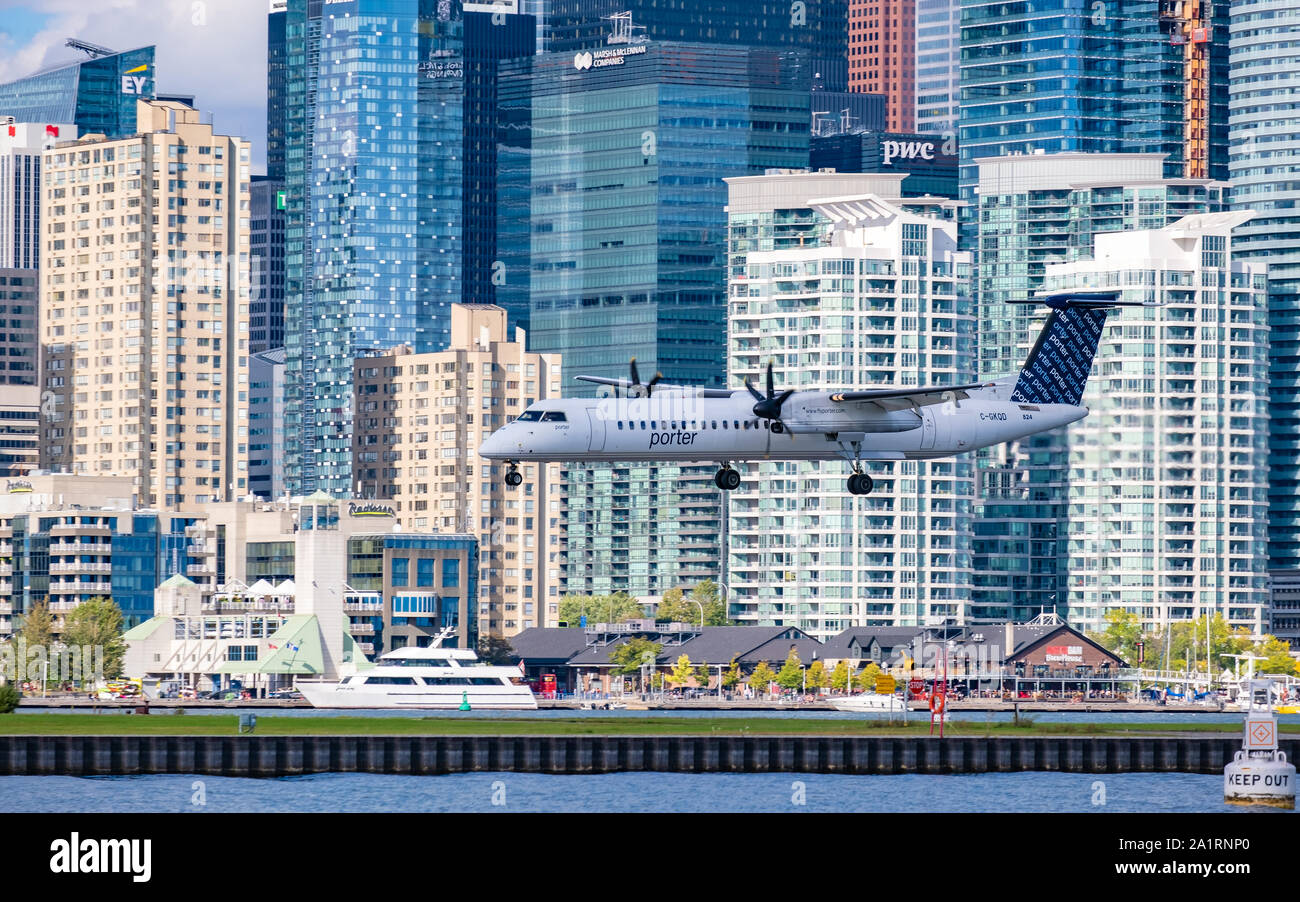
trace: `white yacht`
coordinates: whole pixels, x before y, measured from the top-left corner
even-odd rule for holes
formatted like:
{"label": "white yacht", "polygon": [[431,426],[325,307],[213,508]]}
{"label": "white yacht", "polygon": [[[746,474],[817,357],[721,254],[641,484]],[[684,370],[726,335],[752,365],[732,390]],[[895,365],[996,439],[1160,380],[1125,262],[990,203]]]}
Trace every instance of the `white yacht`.
{"label": "white yacht", "polygon": [[520,672],[517,667],[480,664],[473,649],[443,648],[436,644],[426,648],[410,647],[393,650],[380,656],[373,667],[342,678],[337,682],[298,680],[295,686],[315,708],[408,708],[457,709],[467,702],[471,709],[537,709],[537,703],[529,687],[519,682]]}
{"label": "white yacht", "polygon": [[831,697],[831,706],[837,710],[854,713],[907,713],[907,705],[903,700],[893,695],[887,695],[868,692],[849,696]]}

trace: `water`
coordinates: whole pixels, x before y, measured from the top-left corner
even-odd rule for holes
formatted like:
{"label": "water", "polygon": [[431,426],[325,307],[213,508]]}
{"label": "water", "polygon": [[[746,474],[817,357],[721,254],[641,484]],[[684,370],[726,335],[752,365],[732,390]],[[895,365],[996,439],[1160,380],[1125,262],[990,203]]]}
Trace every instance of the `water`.
{"label": "water", "polygon": [[1222,776],[1191,774],[1085,774],[1029,773],[957,775],[850,776],[811,774],[702,774],[631,773],[585,776],[485,773],[427,777],[357,774],[331,774],[264,780],[185,775],[122,777],[0,777],[0,812],[530,812],[695,813],[718,812],[1111,812],[1222,812],[1247,810],[1222,804]]}

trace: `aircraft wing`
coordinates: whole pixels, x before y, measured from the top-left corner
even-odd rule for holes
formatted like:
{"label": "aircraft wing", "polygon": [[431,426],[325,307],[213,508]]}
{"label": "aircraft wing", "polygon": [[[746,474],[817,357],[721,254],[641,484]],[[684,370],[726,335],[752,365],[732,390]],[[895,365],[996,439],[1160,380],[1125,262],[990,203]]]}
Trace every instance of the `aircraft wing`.
{"label": "aircraft wing", "polygon": [[848,392],[831,392],[829,400],[836,403],[873,403],[885,410],[898,410],[969,399],[969,391],[983,387],[989,383],[981,382],[962,385],[921,387],[905,389],[852,391]]}
{"label": "aircraft wing", "polygon": [[[698,392],[700,397],[711,398],[730,398],[734,392],[729,389],[713,389],[664,383],[655,386],[654,391],[662,391],[666,389],[676,391]],[[630,380],[595,376],[579,375],[574,377],[576,381],[582,381],[595,384],[613,386],[626,392],[630,388],[639,387]],[[647,386],[643,383],[638,386],[643,390]]]}

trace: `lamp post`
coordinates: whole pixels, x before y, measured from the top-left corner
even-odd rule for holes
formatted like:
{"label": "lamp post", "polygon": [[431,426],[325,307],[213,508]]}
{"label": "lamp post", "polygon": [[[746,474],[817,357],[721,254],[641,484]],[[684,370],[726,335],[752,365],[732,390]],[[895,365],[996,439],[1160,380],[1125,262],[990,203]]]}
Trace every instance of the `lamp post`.
{"label": "lamp post", "polygon": [[704,626],[704,618],[705,620],[704,609],[702,603],[692,597],[689,600],[696,604],[700,611],[700,627],[702,632]]}

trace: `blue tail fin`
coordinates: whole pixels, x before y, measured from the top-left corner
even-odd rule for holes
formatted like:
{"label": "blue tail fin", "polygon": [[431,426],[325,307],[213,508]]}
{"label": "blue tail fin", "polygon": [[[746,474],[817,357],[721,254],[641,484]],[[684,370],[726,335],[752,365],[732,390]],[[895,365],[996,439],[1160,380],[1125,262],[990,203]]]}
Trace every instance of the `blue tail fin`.
{"label": "blue tail fin", "polygon": [[[1042,299],[1052,310],[1025,362],[1010,400],[1023,403],[1079,405],[1109,310],[1125,304],[1118,301],[1116,292],[1100,293],[1078,293],[1055,295]],[[1037,303],[1031,300],[1017,303]]]}

